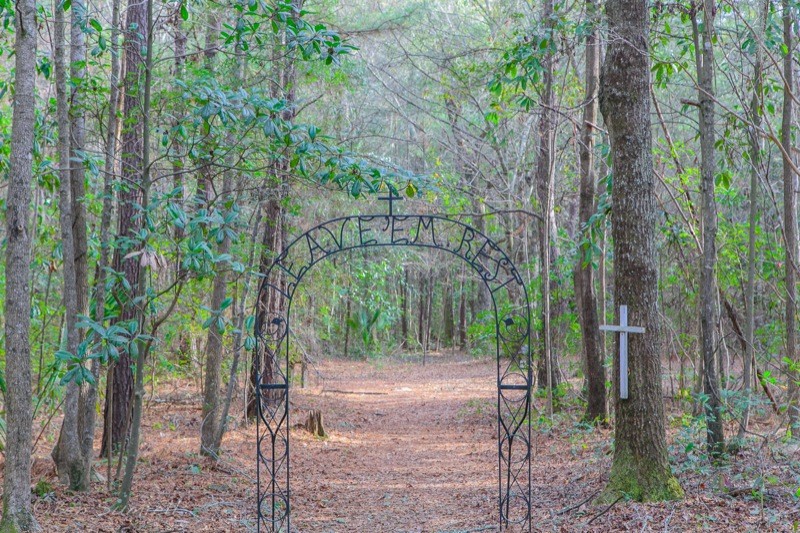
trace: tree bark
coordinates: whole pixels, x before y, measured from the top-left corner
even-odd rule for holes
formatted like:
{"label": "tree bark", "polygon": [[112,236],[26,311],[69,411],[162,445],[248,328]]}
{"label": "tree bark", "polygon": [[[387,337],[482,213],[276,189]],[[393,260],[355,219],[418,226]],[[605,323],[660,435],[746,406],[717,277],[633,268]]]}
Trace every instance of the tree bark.
{"label": "tree bark", "polygon": [[443,335],[445,343],[449,344],[453,343],[455,326],[454,322],[453,301],[453,290],[452,286],[448,280],[445,280],[445,285],[443,288],[442,304],[443,308]]}
{"label": "tree bark", "polygon": [[[748,271],[745,291],[746,311],[743,353],[743,384],[742,388],[744,407],[737,437],[740,441],[744,439],[749,425],[751,396],[752,396],[752,365],[755,355],[754,349],[755,333],[756,228],[758,217],[759,178],[763,170],[761,157],[762,145],[761,138],[758,132],[761,126],[763,89],[763,43],[766,30],[766,20],[769,0],[759,2],[756,40],[757,40],[753,74],[753,92],[749,113],[752,124],[748,131],[748,135],[751,170],[750,175],[748,251]],[[731,306],[729,313],[733,319]]]}
{"label": "tree bark", "polygon": [[[220,416],[220,410],[222,399],[222,381],[221,376],[224,344],[223,340],[224,328],[219,328],[216,322],[209,327],[206,348],[206,369],[204,391],[203,414],[203,421],[201,425],[201,454],[215,456],[219,453],[219,442],[216,436],[221,434],[221,426],[223,422]],[[222,306],[227,294],[228,270],[225,266],[217,272],[213,282],[212,295],[210,309],[223,313]],[[230,212],[229,206],[232,201],[232,172],[228,169],[223,175],[222,194],[220,210],[227,216]],[[226,231],[221,242],[219,242],[217,250],[218,255],[226,255],[230,252],[231,241]],[[238,89],[241,84],[241,69],[237,64],[234,76],[234,89]],[[235,141],[232,134],[228,133],[226,140],[230,148]],[[230,153],[227,157],[230,164],[225,166],[233,166]],[[237,58],[240,62],[237,45]]]}
{"label": "tree bark", "polygon": [[[101,215],[100,236],[100,254],[95,282],[95,319],[100,325],[104,325],[105,321],[106,281],[108,277],[107,269],[109,265],[110,241],[110,230],[114,201],[113,184],[115,180],[116,164],[119,103],[119,83],[120,69],[118,36],[119,34],[120,0],[112,0],[112,21],[110,46],[111,56],[111,68],[109,84],[109,103],[105,144],[103,206]],[[110,418],[104,418],[104,438],[100,447],[107,452],[110,450],[109,439],[112,433],[109,429]],[[113,383],[113,371],[114,363],[110,361],[107,373],[107,384]],[[108,460],[108,482],[110,487],[111,460]],[[107,393],[111,391],[109,386]]]}
{"label": "tree bark", "polygon": [[594,284],[594,271],[590,229],[588,225],[596,205],[596,175],[594,169],[594,129],[597,122],[598,108],[597,98],[600,66],[600,46],[597,29],[599,8],[597,0],[586,0],[587,16],[591,27],[586,40],[585,102],[580,149],[580,169],[581,173],[579,215],[580,224],[587,235],[587,245],[583,247],[578,255],[578,271],[576,291],[579,295],[580,309],[579,315],[582,333],[588,393],[586,411],[583,418],[590,422],[604,422],[607,417],[605,382],[606,378],[599,330],[597,302]]}
{"label": "tree bark", "polygon": [[[76,327],[78,311],[74,242],[73,237],[73,209],[71,180],[73,175],[70,168],[70,121],[66,77],[67,76],[64,9],[55,3],[54,8],[54,51],[56,86],[59,169],[60,178],[59,191],[59,207],[63,265],[63,298],[65,313],[65,329],[66,345],[64,349],[71,354],[76,355],[78,350],[78,331]],[[88,488],[88,480],[85,476],[81,451],[78,424],[80,384],[74,379],[67,383],[64,402],[64,415],[57,443],[51,454],[56,466],[60,481],[74,490],[84,490]]]}
{"label": "tree bark", "polygon": [[466,289],[467,284],[465,282],[466,266],[462,263],[460,278],[459,303],[458,331],[459,339],[459,345],[461,349],[466,349],[467,345],[467,312]]}
{"label": "tree bark", "polygon": [[[135,469],[138,459],[144,391],[144,367],[154,340],[143,341],[140,337],[135,340],[138,346],[130,426],[130,437],[127,444],[125,470],[115,508],[119,510],[127,510],[129,502]],[[150,171],[150,120],[153,59],[153,0],[144,0],[142,8],[144,21],[138,28],[144,28],[143,42],[146,55],[143,59],[144,80],[141,111],[142,115],[141,125],[142,133],[141,171],[140,184],[143,207],[148,205],[151,182]],[[143,329],[145,318],[141,306],[137,305],[137,317],[140,330]],[[140,298],[144,296],[145,280],[136,285],[136,296]],[[154,338],[159,324],[154,321],[150,334]],[[129,3],[129,17],[132,7]]]}
{"label": "tree bark", "polygon": [[[175,135],[171,144],[172,158],[173,188],[177,191],[175,201],[184,209],[184,183],[183,179],[184,165],[184,159],[183,155],[184,147],[179,135]],[[187,36],[182,26],[179,6],[174,14],[174,51],[175,55],[174,62],[174,77],[176,82],[183,80],[186,55]],[[186,110],[182,98],[177,98],[176,103],[175,117],[173,121],[173,127],[178,127]],[[173,235],[177,245],[185,236],[185,229],[175,225]],[[182,89],[177,82],[173,88],[178,94]],[[180,257],[176,262],[180,265]]]}
{"label": "tree bark", "polygon": [[[553,107],[555,98],[553,89],[554,61],[552,51],[547,51],[543,59],[543,87],[541,106],[541,115],[539,123],[539,145],[536,169],[536,182],[539,202],[541,207],[542,218],[539,225],[542,303],[543,338],[542,351],[538,367],[537,377],[540,388],[546,387],[548,398],[548,412],[552,417],[553,407],[553,389],[560,384],[557,357],[552,351],[551,296],[553,285],[551,278],[551,270],[556,261],[558,252],[554,245],[556,230],[555,214],[553,205],[554,195],[554,154],[555,130]],[[554,32],[553,15],[554,8],[552,0],[545,0],[543,18],[548,31]]]}
{"label": "tree bark", "polygon": [[[284,157],[272,164],[273,185],[265,210],[264,250],[260,263],[260,273],[266,274],[275,258],[282,252],[286,239],[285,215],[283,207],[283,202],[287,194],[287,177],[290,171],[289,160]],[[273,51],[273,63],[279,71],[270,89],[272,98],[285,100],[285,106],[280,118],[287,122],[292,122],[296,116],[296,75],[294,62],[296,58],[294,52],[287,52],[285,31],[283,34],[275,39]],[[246,412],[248,417],[255,417],[257,413],[255,401],[255,394],[258,378],[254,370],[260,366],[267,375],[261,380],[267,383],[271,382],[270,373],[275,371],[267,366],[268,361],[262,361],[259,366],[255,358],[260,355],[254,352],[254,358],[251,365],[250,380]],[[258,302],[258,309],[279,315],[283,313],[284,298],[273,298],[270,302]],[[292,0],[293,13],[291,17],[298,17],[305,0]],[[281,285],[285,284],[285,279],[281,276],[276,281]],[[259,296],[267,299],[270,294],[264,293]]]}
{"label": "tree bark", "polygon": [[715,5],[713,0],[703,0],[703,32],[699,34],[696,11],[693,20],[699,90],[701,165],[702,222],[703,251],[701,269],[700,305],[701,346],[703,363],[703,390],[706,397],[704,406],[706,421],[708,451],[717,458],[724,452],[724,436],[719,377],[717,373],[717,329],[716,252],[717,212],[715,196],[716,157],[715,150],[715,109],[713,41]]}
{"label": "tree bark", "polygon": [[16,0],[15,7],[15,85],[10,159],[6,205],[6,252],[5,345],[7,390],[5,396],[6,418],[6,451],[3,486],[3,514],[0,526],[1,532],[41,531],[31,509],[31,467],[32,403],[29,330],[31,305],[30,264],[31,237],[28,228],[32,192],[37,34],[35,1],[31,0]]}
{"label": "tree bark", "polygon": [[798,369],[796,319],[797,298],[796,279],[796,270],[798,266],[797,211],[797,179],[792,168],[794,164],[794,158],[788,159],[793,152],[792,131],[794,78],[793,55],[794,46],[792,36],[795,21],[794,8],[788,0],[782,0],[784,44],[787,50],[783,57],[784,83],[781,141],[783,148],[783,170],[785,261],[786,306],[785,311],[786,345],[786,356],[788,360],[788,404],[789,424],[793,431],[797,433],[797,427],[800,422],[800,409],[798,405],[798,380],[800,376]]}
{"label": "tree bark", "polygon": [[401,305],[401,341],[400,346],[406,349],[408,342],[408,302],[409,272],[408,268],[405,264],[403,267],[404,277],[401,286],[401,296],[402,300]]}
{"label": "tree bark", "polygon": [[[86,46],[83,28],[85,24],[86,6],[83,0],[74,0],[71,7],[70,56],[70,77],[74,85],[70,105],[70,151],[73,163],[71,173],[72,230],[75,278],[76,306],[78,315],[87,316],[89,307],[88,246],[87,221],[85,199],[85,165],[81,162],[84,158],[86,130],[83,97],[86,72]],[[88,382],[80,387],[78,401],[77,418],[83,473],[83,484],[78,485],[71,483],[75,489],[85,490],[89,488],[91,476],[97,395],[97,381],[99,377],[100,363],[98,359],[93,359],[90,364],[94,383]],[[79,330],[76,335],[79,343],[86,331]]]}
{"label": "tree bark", "polygon": [[[143,204],[143,186],[144,120],[142,116],[142,74],[146,63],[141,51],[147,49],[147,0],[133,0],[128,7],[125,25],[128,29],[125,40],[124,53],[125,68],[123,114],[127,118],[123,126],[121,142],[121,178],[126,185],[119,194],[118,236],[122,244],[115,249],[114,270],[121,273],[130,288],[116,286],[117,298],[122,305],[118,322],[140,321],[140,310],[134,300],[139,290],[140,276],[140,257],[127,255],[138,246],[137,236],[142,223],[138,207]],[[121,349],[119,359],[113,366],[113,389],[107,392],[105,415],[111,422],[104,431],[111,430],[111,444],[115,448],[123,444],[128,427],[128,421],[133,391],[132,361],[130,353]],[[106,454],[107,439],[104,433],[102,454]],[[112,408],[109,413],[109,398],[113,396]]]}
{"label": "tree bark", "polygon": [[[648,51],[648,3],[644,0],[607,0],[609,43],[601,74],[600,107],[609,131],[615,179],[612,234],[614,243],[616,304],[628,304],[632,323],[646,326],[645,334],[630,335],[630,397],[626,400],[619,399],[619,379],[615,377],[615,447],[609,482],[600,500],[615,501],[622,493],[640,502],[682,498],[683,491],[671,472],[667,452],[661,378],[661,349],[656,240],[655,229],[657,216],[653,170],[649,88],[650,66]],[[619,357],[615,356],[615,376],[619,376]]]}

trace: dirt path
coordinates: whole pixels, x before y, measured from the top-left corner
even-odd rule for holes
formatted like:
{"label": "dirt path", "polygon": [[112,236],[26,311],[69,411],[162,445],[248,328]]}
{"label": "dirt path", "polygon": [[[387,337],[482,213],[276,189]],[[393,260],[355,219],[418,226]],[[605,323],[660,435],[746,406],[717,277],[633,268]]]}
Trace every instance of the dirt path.
{"label": "dirt path", "polygon": [[[297,428],[292,430],[292,479],[293,530],[302,533],[454,533],[496,531],[497,469],[495,411],[495,362],[450,355],[435,357],[425,368],[417,361],[384,360],[375,362],[326,361],[318,368],[324,380],[311,379],[308,389],[292,388],[292,423],[301,422],[309,409],[322,409],[330,437],[322,441]],[[795,494],[799,478],[772,454],[749,449],[733,466],[717,470],[686,454],[679,427],[670,425],[673,466],[687,494],[683,502],[639,503],[620,501],[612,506],[592,506],[593,496],[603,488],[611,464],[611,429],[590,429],[575,423],[581,412],[573,403],[557,414],[555,426],[536,419],[533,438],[532,484],[533,530],[550,532],[683,531],[791,531],[800,520],[800,509]],[[255,530],[254,425],[233,427],[225,438],[219,462],[199,456],[200,400],[196,384],[187,379],[162,383],[147,399],[140,458],[129,513],[110,511],[116,497],[97,481],[89,493],[73,493],[58,485],[49,455],[56,434],[51,433],[37,445],[33,476],[33,508],[45,532],[251,532]],[[731,495],[721,483],[749,487],[754,476],[763,476],[771,482],[763,501],[746,491]]]}
{"label": "dirt path", "polygon": [[313,387],[293,392],[292,406],[296,422],[308,409],[322,409],[329,439],[315,439],[301,430],[294,430],[292,452],[293,524],[300,532],[393,532],[491,530],[496,523],[497,469],[494,369],[492,364],[467,358],[450,356],[436,358],[424,367],[418,362],[390,362],[375,364],[336,361],[323,363],[319,369],[325,379]]}

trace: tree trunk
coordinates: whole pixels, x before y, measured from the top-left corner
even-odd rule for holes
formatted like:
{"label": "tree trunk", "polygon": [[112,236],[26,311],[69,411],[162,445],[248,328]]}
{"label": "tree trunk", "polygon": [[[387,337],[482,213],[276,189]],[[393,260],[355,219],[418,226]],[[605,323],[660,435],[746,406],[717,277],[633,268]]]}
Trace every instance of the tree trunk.
{"label": "tree trunk", "polygon": [[701,48],[696,45],[696,56],[699,91],[701,162],[701,175],[703,243],[700,296],[700,316],[702,353],[704,377],[703,390],[707,399],[704,406],[706,419],[708,449],[713,456],[718,457],[724,452],[724,438],[719,377],[717,373],[717,328],[716,253],[717,211],[715,197],[715,184],[716,164],[714,120],[715,113],[714,92],[713,42],[715,5],[713,0],[704,0],[703,15],[703,33],[699,35],[696,11],[692,22],[696,43],[703,43]]}
{"label": "tree trunk", "polygon": [[[86,133],[83,97],[86,72],[86,47],[84,30],[86,10],[86,6],[83,0],[77,0],[72,2],[71,13],[71,30],[70,34],[71,50],[70,78],[75,85],[70,100],[70,150],[72,159],[71,182],[72,225],[77,313],[84,316],[88,315],[89,303],[88,253],[88,242],[85,194],[85,165],[77,162],[83,159]],[[99,377],[100,363],[98,359],[93,359],[90,364],[94,383],[88,382],[80,388],[77,419],[83,472],[83,485],[72,484],[74,488],[84,490],[89,488],[93,455],[93,442],[96,417],[97,381]],[[78,343],[83,339],[85,331],[79,330],[77,334]]]}
{"label": "tree trunk", "polygon": [[31,309],[30,262],[31,238],[28,228],[32,192],[35,115],[35,89],[37,34],[35,1],[31,0],[17,0],[15,4],[15,86],[6,211],[6,253],[5,344],[7,389],[5,395],[6,419],[6,452],[3,482],[3,513],[0,532],[41,531],[31,509],[31,469],[32,403],[29,330]]}
{"label": "tree trunk", "polygon": [[408,343],[408,302],[409,270],[405,264],[403,267],[403,281],[401,285],[401,341],[400,345],[402,348],[406,348]]}
{"label": "tree trunk", "polygon": [[[73,355],[77,354],[79,341],[76,327],[78,310],[73,232],[73,211],[70,163],[70,126],[66,78],[65,29],[64,10],[54,4],[54,50],[57,102],[58,150],[60,171],[59,206],[63,264],[63,296],[65,315],[66,351]],[[84,476],[83,460],[81,452],[78,423],[80,384],[74,379],[67,383],[64,402],[64,416],[57,443],[51,454],[56,466],[60,481],[74,490],[86,490],[89,479]]]}
{"label": "tree trunk", "polygon": [[[543,87],[539,128],[539,145],[536,172],[536,184],[542,217],[540,225],[540,250],[543,334],[542,351],[538,367],[537,377],[540,388],[545,387],[548,395],[548,414],[552,416],[553,408],[553,389],[560,384],[560,374],[557,370],[557,359],[552,350],[551,299],[551,269],[557,258],[557,251],[554,245],[556,230],[554,207],[554,117],[553,113],[554,95],[553,87],[554,63],[552,51],[547,51],[543,59]],[[545,0],[543,18],[550,31],[554,31],[553,22],[553,0]]]}
{"label": "tree trunk", "polygon": [[[575,290],[579,296],[580,308],[579,316],[582,332],[588,394],[584,419],[590,422],[604,422],[607,417],[605,384],[606,376],[599,332],[598,313],[594,282],[593,252],[591,244],[586,244],[578,255],[578,273]],[[587,0],[586,7],[591,28],[587,36],[586,49],[586,90],[580,149],[580,162],[581,172],[579,217],[580,223],[587,235],[587,241],[591,241],[591,231],[588,227],[591,216],[595,213],[596,177],[594,169],[594,127],[597,122],[598,108],[597,98],[600,66],[600,46],[597,29],[599,9],[597,0]]]}
{"label": "tree trunk", "polygon": [[[260,272],[266,274],[275,258],[281,253],[286,242],[286,228],[284,218],[283,202],[287,194],[287,180],[290,170],[289,159],[283,158],[272,164],[273,180],[273,189],[270,193],[265,212],[264,252],[261,257]],[[286,34],[275,38],[273,53],[273,62],[279,70],[275,81],[271,87],[271,97],[282,98],[286,104],[280,116],[284,121],[291,122],[296,117],[295,56],[293,52],[286,53]],[[255,358],[251,366],[250,381],[251,385],[248,391],[247,410],[247,417],[255,417],[257,413],[255,401],[255,391],[258,384],[255,369],[259,367],[268,374],[262,381],[267,383],[271,382],[270,373],[275,370],[266,366],[269,361],[262,361],[260,366]],[[279,315],[283,313],[284,298],[275,298],[268,302],[259,302],[258,308]],[[299,17],[304,0],[292,0],[292,17]],[[281,286],[285,283],[285,279],[282,275],[278,281]],[[268,298],[270,294],[264,294],[260,297]],[[260,355],[254,352],[254,358]]]}
{"label": "tree trunk", "polygon": [[425,313],[427,309],[426,303],[427,293],[427,279],[421,272],[419,275],[419,295],[418,318],[418,323],[417,340],[424,353],[425,345]]}
{"label": "tree trunk", "polygon": [[[134,395],[132,399],[130,430],[126,456],[125,472],[119,490],[119,498],[115,505],[116,509],[127,510],[129,502],[135,469],[138,458],[144,391],[144,369],[152,344],[153,340],[144,341],[140,337],[134,341],[138,344]],[[144,76],[142,102],[141,176],[142,206],[148,206],[151,182],[150,173],[150,110],[153,63],[153,0],[143,0],[143,23],[137,26],[142,29],[144,47],[140,47],[139,52],[146,49],[146,55],[143,59]],[[136,295],[139,299],[145,295],[145,279],[136,285]],[[144,312],[140,311],[137,314],[140,331],[143,327],[144,321]],[[158,325],[154,324],[149,334],[154,338]],[[129,3],[128,13],[129,19],[132,7]]]}
{"label": "tree trunk", "polygon": [[[143,205],[143,190],[144,118],[142,114],[142,89],[140,81],[145,62],[142,51],[146,49],[147,33],[147,0],[134,0],[128,5],[125,28],[137,28],[126,33],[124,51],[125,70],[123,112],[126,120],[123,126],[121,143],[122,181],[128,185],[119,192],[118,236],[126,243],[116,248],[114,259],[114,270],[119,271],[130,286],[128,290],[122,287],[115,287],[116,297],[122,304],[119,322],[139,321],[140,311],[134,300],[139,291],[140,275],[140,257],[127,255],[140,246],[136,239],[142,222],[137,205]],[[111,423],[105,425],[105,431],[111,430],[111,446],[116,448],[123,443],[127,432],[133,389],[133,379],[131,354],[122,349],[113,371],[113,389],[107,392],[105,416],[110,418]],[[107,438],[104,434],[102,454],[106,454]],[[109,411],[109,399],[112,395],[114,408]]]}
{"label": "tree trunk", "polygon": [[466,349],[467,345],[467,327],[466,323],[467,315],[466,286],[465,280],[466,268],[462,263],[460,279],[459,302],[458,334],[459,336],[459,345],[461,349]]}
{"label": "tree trunk", "polygon": [[[219,450],[216,437],[220,432],[222,421],[220,417],[220,410],[222,395],[221,375],[224,345],[223,340],[224,328],[219,328],[216,322],[209,327],[206,348],[206,369],[204,390],[203,417],[201,427],[201,454],[216,456]],[[209,309],[223,313],[222,306],[226,298],[227,291],[228,273],[227,267],[223,267],[221,271],[217,272],[213,282],[212,295]],[[224,210],[232,199],[232,172],[228,170],[223,174],[222,194],[220,210],[227,214]],[[218,255],[226,255],[230,252],[231,242],[226,231],[217,249]],[[241,83],[241,68],[237,65],[235,71],[234,88],[238,89]],[[235,141],[232,134],[228,132],[227,139],[229,146],[233,145]],[[235,162],[229,161],[228,167],[232,167]],[[216,27],[211,31],[218,31]],[[229,152],[228,159],[232,157]]]}
{"label": "tree trunk", "polygon": [[[119,32],[120,6],[120,0],[112,0],[112,22],[110,47],[111,55],[110,91],[105,146],[104,179],[103,204],[100,228],[100,256],[97,267],[97,275],[95,281],[95,320],[104,327],[105,317],[106,283],[108,275],[107,270],[109,263],[110,241],[110,231],[113,207],[113,184],[115,180],[118,124],[117,115],[119,111],[119,83],[120,69],[118,36]],[[105,418],[104,429],[105,437],[101,444],[101,448],[108,452],[109,439],[112,433],[109,429],[110,418]],[[114,363],[110,361],[107,376],[107,383],[113,383],[113,369]],[[111,455],[109,452],[108,471],[108,482],[110,487]],[[92,449],[89,454],[94,454]]]}
{"label": "tree trunk", "polygon": [[[202,409],[203,414],[201,428],[201,454],[215,456],[219,450],[215,448],[214,442],[220,422],[218,410],[221,398],[221,368],[223,357],[223,336],[225,328],[219,327],[215,320],[208,330],[208,336],[206,346],[206,366],[204,390],[204,399]],[[227,279],[227,270],[224,269],[216,273],[213,283],[212,296],[209,308],[220,313],[220,318],[223,313],[222,305],[226,297]],[[226,235],[217,250],[219,255],[227,254],[230,248],[230,240]],[[226,175],[224,179],[223,192],[226,196],[230,194],[230,176]]]}
{"label": "tree trunk", "polygon": [[[177,191],[175,202],[183,208],[184,204],[184,183],[183,179],[184,165],[184,147],[179,135],[174,135],[171,147],[172,157],[173,188]],[[174,78],[176,82],[183,81],[186,56],[187,35],[183,29],[179,6],[176,10],[174,17],[174,46],[175,50],[174,67]],[[174,128],[179,126],[185,112],[183,98],[176,98],[175,117],[172,124]],[[185,229],[176,225],[173,230],[176,245],[185,238]],[[183,90],[177,82],[173,88],[178,93]],[[181,265],[179,257],[176,264]]]}
{"label": "tree trunk", "polygon": [[455,326],[454,322],[453,301],[453,290],[452,286],[448,280],[445,280],[445,285],[443,289],[442,303],[443,307],[443,335],[445,343],[452,344],[454,340],[454,332]]}
{"label": "tree trunk", "polygon": [[[600,105],[610,136],[615,182],[613,202],[613,222],[612,233],[614,244],[616,304],[628,304],[632,323],[646,326],[646,333],[631,335],[629,348],[630,396],[627,400],[619,399],[619,379],[615,377],[615,447],[609,482],[600,500],[615,501],[622,493],[639,502],[681,498],[683,493],[668,464],[661,378],[661,350],[656,241],[655,229],[657,216],[653,170],[649,88],[650,72],[648,49],[648,3],[644,0],[607,0],[608,31],[611,36],[601,74]],[[619,376],[619,357],[615,356],[615,376]]]}
{"label": "tree trunk", "polygon": [[740,441],[744,439],[749,426],[750,406],[752,391],[752,365],[755,355],[754,349],[755,333],[755,282],[756,260],[756,226],[758,222],[758,200],[760,175],[763,170],[761,160],[762,142],[758,131],[761,125],[763,89],[763,42],[766,30],[767,1],[759,2],[758,14],[756,54],[753,75],[753,92],[749,113],[752,126],[748,132],[751,172],[749,201],[748,268],[747,282],[745,292],[746,312],[743,353],[743,395],[744,407],[737,437]]}
{"label": "tree trunk", "polygon": [[85,168],[82,162],[85,145],[85,113],[83,99],[83,85],[86,74],[86,46],[83,26],[85,25],[86,7],[84,0],[72,0],[71,8],[70,53],[70,79],[74,87],[70,99],[70,151],[72,159],[71,180],[72,226],[74,253],[77,307],[80,314],[86,315],[88,311],[88,244],[85,199]]}
{"label": "tree trunk", "polygon": [[[241,294],[237,313],[237,322],[233,340],[234,353],[230,371],[225,400],[223,406],[217,433],[214,437],[214,448],[218,450],[227,427],[228,416],[234,393],[237,377],[238,368],[242,351],[242,339],[244,335],[246,317],[250,315],[246,313],[247,298],[249,293],[251,274],[255,259],[255,251],[262,208],[258,206],[256,213],[250,240],[252,247],[249,256],[248,267],[244,279],[244,287]],[[244,63],[242,63],[242,71],[244,71]]]}
{"label": "tree trunk", "polygon": [[789,424],[794,432],[800,420],[800,408],[798,408],[798,381],[800,374],[796,367],[798,363],[797,352],[796,311],[797,292],[796,287],[796,270],[798,265],[797,218],[797,192],[796,177],[792,168],[794,161],[788,159],[793,152],[792,131],[794,78],[792,33],[795,22],[794,8],[788,0],[782,0],[785,53],[783,57],[784,85],[781,142],[783,146],[783,182],[784,204],[785,261],[786,306],[785,313],[786,341],[786,354],[788,361],[788,402]]}

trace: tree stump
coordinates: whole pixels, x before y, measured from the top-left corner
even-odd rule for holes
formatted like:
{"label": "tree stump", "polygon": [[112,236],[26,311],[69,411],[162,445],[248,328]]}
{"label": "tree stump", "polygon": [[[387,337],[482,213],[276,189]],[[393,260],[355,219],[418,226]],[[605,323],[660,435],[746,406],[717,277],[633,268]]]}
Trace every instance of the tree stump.
{"label": "tree stump", "polygon": [[311,410],[308,414],[306,421],[303,426],[308,432],[317,437],[323,438],[327,436],[323,423],[323,416],[320,410]]}

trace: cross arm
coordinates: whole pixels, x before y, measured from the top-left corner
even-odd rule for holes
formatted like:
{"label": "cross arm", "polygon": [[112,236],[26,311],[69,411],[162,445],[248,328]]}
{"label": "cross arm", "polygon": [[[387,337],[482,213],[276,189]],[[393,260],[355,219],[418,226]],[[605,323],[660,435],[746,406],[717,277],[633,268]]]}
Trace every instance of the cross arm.
{"label": "cross arm", "polygon": [[603,325],[599,327],[601,331],[623,332],[628,333],[644,333],[646,328],[642,327],[630,326],[607,325]]}

